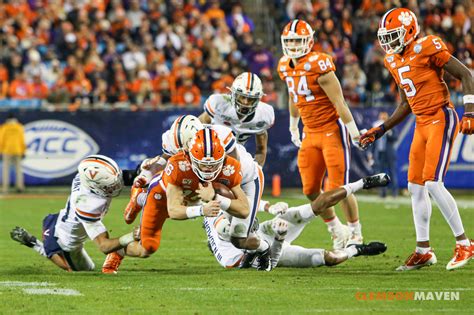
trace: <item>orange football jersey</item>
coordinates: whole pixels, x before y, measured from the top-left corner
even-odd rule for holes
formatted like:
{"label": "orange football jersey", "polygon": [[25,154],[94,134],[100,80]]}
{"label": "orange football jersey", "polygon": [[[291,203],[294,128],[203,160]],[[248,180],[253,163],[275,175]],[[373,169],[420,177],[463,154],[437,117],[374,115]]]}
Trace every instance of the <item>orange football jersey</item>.
{"label": "orange football jersey", "polygon": [[[150,183],[149,194],[152,192],[161,194],[166,192],[166,187],[170,184],[177,186],[182,187],[184,195],[185,202],[190,203],[197,201],[198,197],[195,191],[198,189],[198,184],[202,183],[194,172],[192,171],[191,162],[189,158],[183,151],[170,158],[163,172],[159,175]],[[232,188],[241,183],[242,179],[240,162],[231,157],[227,156],[224,161],[224,164],[221,172],[214,181],[219,182],[230,188]],[[160,196],[160,198],[166,198],[166,194]]]}
{"label": "orange football jersey", "polygon": [[450,97],[448,88],[443,78],[444,71],[442,68],[449,60],[451,56],[444,42],[438,36],[430,35],[414,41],[407,46],[401,54],[386,54],[384,61],[385,67],[388,69],[398,85],[405,93],[412,111],[416,115],[430,115],[434,114],[442,107],[449,103]]}
{"label": "orange football jersey", "polygon": [[286,83],[289,94],[299,111],[303,123],[306,128],[317,129],[322,127],[329,122],[336,121],[339,117],[335,108],[317,81],[320,76],[331,71],[335,71],[336,69],[331,56],[320,52],[311,52],[298,60],[298,63],[295,67],[292,60],[285,56],[280,59],[277,70],[281,79]]}

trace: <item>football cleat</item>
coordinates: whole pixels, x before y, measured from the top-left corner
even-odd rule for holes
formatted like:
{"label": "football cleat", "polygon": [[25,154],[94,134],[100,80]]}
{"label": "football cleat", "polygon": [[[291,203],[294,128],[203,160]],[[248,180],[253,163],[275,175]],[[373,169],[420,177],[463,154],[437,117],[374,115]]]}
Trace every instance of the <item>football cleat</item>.
{"label": "football cleat", "polygon": [[447,270],[453,270],[462,267],[467,264],[470,259],[474,256],[472,242],[471,240],[471,246],[463,246],[459,244],[456,244],[456,247],[454,252],[454,256],[448,263],[446,267]]}
{"label": "football cleat", "polygon": [[102,267],[102,273],[109,274],[117,274],[118,270],[119,267],[124,257],[120,255],[116,252],[112,252],[106,256],[106,258]]}
{"label": "football cleat", "polygon": [[245,252],[239,265],[239,268],[242,269],[246,269],[251,267],[257,256],[257,253],[255,252]]}
{"label": "football cleat", "polygon": [[333,241],[333,249],[337,249],[341,250],[341,249],[345,248],[351,236],[350,228],[346,225],[342,225],[342,224],[334,228],[329,229],[327,230],[331,233],[331,237]]}
{"label": "football cleat", "polygon": [[409,256],[405,262],[405,264],[400,266],[395,270],[397,271],[406,271],[419,269],[423,267],[429,266],[437,263],[437,259],[436,256],[432,250],[429,251],[429,252],[425,254],[417,253],[416,251]]}
{"label": "football cleat", "polygon": [[377,187],[383,187],[387,186],[390,182],[391,180],[387,173],[380,173],[375,175],[374,175],[363,178],[363,189],[369,189]]}
{"label": "football cleat", "polygon": [[385,243],[377,242],[371,242],[367,244],[357,244],[351,245],[349,246],[354,246],[357,250],[357,254],[353,255],[356,256],[373,256],[378,255],[384,253],[387,249],[387,247]]}
{"label": "football cleat", "polygon": [[270,249],[268,249],[258,255],[258,259],[257,270],[260,271],[271,271],[272,269],[271,258],[270,253]]}
{"label": "football cleat", "polygon": [[23,245],[30,247],[34,247],[38,239],[23,228],[16,226],[10,233],[10,235],[13,240],[18,242]]}
{"label": "football cleat", "polygon": [[124,219],[127,224],[129,224],[133,223],[141,209],[142,209],[142,206],[138,204],[137,199],[139,194],[142,193],[146,193],[146,189],[144,188],[132,187],[131,190],[130,200],[127,205],[124,211]]}

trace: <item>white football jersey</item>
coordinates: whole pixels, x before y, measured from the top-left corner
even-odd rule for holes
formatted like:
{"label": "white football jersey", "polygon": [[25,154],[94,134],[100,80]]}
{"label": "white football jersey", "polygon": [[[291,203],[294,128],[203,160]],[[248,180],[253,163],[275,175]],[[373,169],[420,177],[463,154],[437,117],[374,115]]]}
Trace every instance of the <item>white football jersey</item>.
{"label": "white football jersey", "polygon": [[[207,128],[212,128],[217,134],[219,138],[224,146],[226,153],[230,153],[235,149],[236,145],[236,140],[231,129],[225,126],[215,125],[203,125]],[[162,136],[162,149],[163,153],[169,156],[173,156],[179,152],[179,146],[177,138],[173,133],[171,129],[168,129]]]}
{"label": "white football jersey", "polygon": [[235,108],[231,103],[231,96],[226,94],[212,94],[206,101],[204,105],[204,109],[212,119],[212,124],[227,126],[232,129],[236,138],[239,143],[244,144],[251,136],[262,133],[268,129],[273,125],[275,119],[274,110],[272,106],[263,102],[259,102],[253,115],[247,117],[241,121],[238,117]]}
{"label": "white football jersey", "polygon": [[102,197],[93,193],[82,185],[78,173],[73,180],[71,188],[71,193],[69,197],[65,208],[60,211],[55,228],[55,235],[58,239],[58,243],[64,251],[70,251],[82,247],[84,242],[89,238],[93,240],[98,235],[107,231],[101,221],[108,210],[111,202],[111,198]]}
{"label": "white football jersey", "polygon": [[254,160],[251,154],[247,152],[247,151],[243,145],[239,144],[238,143],[236,147],[239,157],[239,161],[241,164],[242,180],[242,184],[240,185],[244,185],[248,183],[253,181],[258,176],[257,165],[258,165]]}

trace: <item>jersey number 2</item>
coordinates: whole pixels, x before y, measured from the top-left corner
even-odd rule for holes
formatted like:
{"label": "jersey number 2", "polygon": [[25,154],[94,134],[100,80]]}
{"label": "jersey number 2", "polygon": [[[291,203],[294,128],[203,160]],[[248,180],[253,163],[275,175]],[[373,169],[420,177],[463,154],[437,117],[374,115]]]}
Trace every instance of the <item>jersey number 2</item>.
{"label": "jersey number 2", "polygon": [[408,85],[408,89],[404,87],[403,90],[404,90],[407,97],[413,97],[416,93],[416,89],[414,84],[412,80],[408,78],[404,78],[403,75],[403,73],[411,71],[409,66],[403,66],[405,67],[398,68],[398,73],[400,80],[401,84],[405,86],[406,85]]}
{"label": "jersey number 2", "polygon": [[306,76],[301,76],[298,81],[298,84],[296,92],[295,89],[295,82],[294,77],[286,77],[286,81],[288,89],[290,95],[292,95],[293,100],[294,104],[298,102],[298,95],[303,96],[304,96],[306,101],[308,102],[314,100],[315,98],[312,94],[311,90],[308,87],[307,80]]}

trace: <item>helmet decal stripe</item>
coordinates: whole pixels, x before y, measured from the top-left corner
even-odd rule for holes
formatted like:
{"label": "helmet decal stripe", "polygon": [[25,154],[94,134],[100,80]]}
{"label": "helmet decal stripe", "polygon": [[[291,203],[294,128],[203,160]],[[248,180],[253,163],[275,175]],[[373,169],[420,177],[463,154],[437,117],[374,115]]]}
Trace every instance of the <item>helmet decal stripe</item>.
{"label": "helmet decal stripe", "polygon": [[297,27],[297,25],[299,21],[298,19],[295,19],[292,24],[290,28],[290,31],[296,33]]}
{"label": "helmet decal stripe", "polygon": [[113,165],[107,161],[96,156],[90,156],[81,162],[95,162],[101,164],[110,169],[113,175],[117,175],[118,171],[115,167],[114,165]]}
{"label": "helmet decal stripe", "polygon": [[383,28],[385,28],[385,24],[387,16],[394,10],[397,8],[394,8],[386,12],[384,16],[382,17],[381,26]]}
{"label": "helmet decal stripe", "polygon": [[251,74],[250,72],[247,72],[247,80],[246,89],[249,90],[250,90]]}
{"label": "helmet decal stripe", "polygon": [[253,89],[254,81],[254,74],[252,73],[250,73],[251,80],[250,85],[250,91],[254,90]]}
{"label": "helmet decal stripe", "polygon": [[205,156],[208,157],[210,157],[212,153],[211,148],[211,141],[210,132],[211,132],[209,128],[205,128],[204,131],[204,137],[203,141],[204,147]]}

